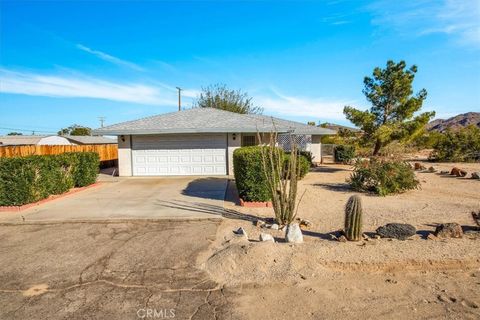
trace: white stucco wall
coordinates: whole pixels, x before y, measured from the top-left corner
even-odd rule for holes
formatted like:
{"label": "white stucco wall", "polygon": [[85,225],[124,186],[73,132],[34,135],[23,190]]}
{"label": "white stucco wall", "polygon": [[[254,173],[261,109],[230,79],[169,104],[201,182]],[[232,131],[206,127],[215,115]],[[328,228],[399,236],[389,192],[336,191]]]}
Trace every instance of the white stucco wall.
{"label": "white stucco wall", "polygon": [[312,153],[313,159],[312,161],[319,164],[321,161],[321,136],[319,135],[312,135],[312,141],[311,143],[307,145],[307,151],[309,151]]}
{"label": "white stucco wall", "polygon": [[49,137],[45,137],[41,138],[37,145],[74,145],[69,140],[63,137],[59,136],[47,136]]}
{"label": "white stucco wall", "polygon": [[127,135],[123,136],[118,136],[118,160],[119,172],[119,176],[132,176],[131,149],[131,136]]}
{"label": "white stucco wall", "polygon": [[241,137],[241,133],[237,133],[233,134],[234,133],[229,133],[228,136],[227,157],[227,161],[228,161],[227,165],[228,171],[228,175],[232,175],[234,174],[233,169],[233,151],[241,147],[241,141],[242,141]]}

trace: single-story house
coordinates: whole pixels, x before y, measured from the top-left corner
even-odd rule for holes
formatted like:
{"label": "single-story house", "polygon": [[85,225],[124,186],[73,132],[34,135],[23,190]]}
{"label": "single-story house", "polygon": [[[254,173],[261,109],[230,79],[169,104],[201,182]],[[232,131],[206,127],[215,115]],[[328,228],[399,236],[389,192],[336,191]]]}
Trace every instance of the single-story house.
{"label": "single-story house", "polygon": [[332,130],[263,115],[240,114],[211,108],[194,108],[117,124],[94,130],[92,134],[118,136],[118,150],[119,176],[157,176],[180,175],[233,175],[233,151],[239,147],[258,145],[257,133],[268,134],[275,131],[280,134],[287,134],[291,133],[300,138],[305,150],[312,152],[313,157],[319,162],[321,158],[321,136],[335,134]]}
{"label": "single-story house", "polygon": [[116,139],[98,136],[76,136],[40,135],[14,135],[8,136],[0,136],[0,146],[9,146],[32,145],[73,145],[96,144],[115,144],[117,143]]}
{"label": "single-story house", "polygon": [[8,136],[0,136],[0,145],[5,146],[11,146],[32,145],[70,145],[74,144],[64,137],[55,135],[14,135]]}

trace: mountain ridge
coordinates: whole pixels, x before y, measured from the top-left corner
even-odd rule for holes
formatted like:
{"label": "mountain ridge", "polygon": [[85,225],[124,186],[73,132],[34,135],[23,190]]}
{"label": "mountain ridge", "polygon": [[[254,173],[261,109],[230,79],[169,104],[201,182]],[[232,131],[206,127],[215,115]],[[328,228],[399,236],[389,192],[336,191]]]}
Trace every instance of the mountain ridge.
{"label": "mountain ridge", "polygon": [[480,128],[480,112],[467,112],[469,113],[460,114],[450,118],[446,119],[436,119],[427,124],[427,131],[433,131],[443,132],[448,129],[457,130],[470,125],[475,125]]}

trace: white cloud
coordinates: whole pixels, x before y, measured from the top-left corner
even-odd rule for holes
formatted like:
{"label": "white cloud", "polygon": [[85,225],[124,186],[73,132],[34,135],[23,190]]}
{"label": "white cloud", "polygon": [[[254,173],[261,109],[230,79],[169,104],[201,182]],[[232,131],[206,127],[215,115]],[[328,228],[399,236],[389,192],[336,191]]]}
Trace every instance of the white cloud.
{"label": "white cloud", "polygon": [[396,2],[384,0],[379,0],[368,6],[368,10],[372,13],[373,17],[372,23],[380,27],[391,27],[403,34],[408,35],[422,36],[437,33],[446,34],[452,37],[460,43],[465,45],[480,46],[480,2],[477,0],[433,0],[399,1]]}
{"label": "white cloud", "polygon": [[321,120],[327,119],[334,120],[345,120],[343,109],[345,105],[350,105],[355,104],[355,101],[351,101],[340,99],[314,98],[310,97],[290,96],[282,93],[275,89],[272,89],[274,96],[260,96],[255,99],[256,104],[264,108],[267,112],[275,112],[283,115],[292,116],[312,117]]}
{"label": "white cloud", "polygon": [[45,75],[26,72],[18,72],[0,68],[0,92],[5,93],[20,94],[38,96],[80,98],[92,98],[151,105],[176,105],[176,96],[175,92],[165,87],[154,85],[156,86],[139,83],[123,83],[113,82],[91,77],[75,75],[75,77],[62,75]]}
{"label": "white cloud", "polygon": [[[28,95],[67,98],[90,98],[149,105],[175,106],[177,102],[177,89],[173,86],[158,82],[152,82],[148,84],[138,83],[120,83],[82,75],[77,73],[71,74],[51,75],[14,71],[0,68],[0,93],[8,93]],[[355,104],[355,101],[295,96],[290,96],[282,93],[272,88],[268,94],[259,94],[255,99],[255,103],[265,108],[266,113],[276,113],[287,116],[308,117],[319,119],[344,120],[343,109],[345,105]],[[185,88],[182,92],[182,100],[186,106],[191,99],[197,97],[200,91],[196,89]]]}
{"label": "white cloud", "polygon": [[131,62],[127,61],[121,59],[110,55],[101,51],[95,50],[92,49],[81,44],[76,44],[77,48],[83,51],[94,55],[101,59],[112,63],[117,65],[126,67],[136,71],[144,71],[144,68],[143,68],[136,64]]}

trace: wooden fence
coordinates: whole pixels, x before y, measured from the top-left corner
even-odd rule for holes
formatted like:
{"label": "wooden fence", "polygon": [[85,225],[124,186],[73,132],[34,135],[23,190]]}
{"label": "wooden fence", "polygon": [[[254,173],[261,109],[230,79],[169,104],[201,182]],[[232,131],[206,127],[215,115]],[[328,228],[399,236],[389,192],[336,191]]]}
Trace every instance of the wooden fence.
{"label": "wooden fence", "polygon": [[118,148],[116,144],[103,144],[101,145],[33,145],[11,146],[0,146],[0,157],[17,157],[33,155],[49,155],[60,154],[70,152],[97,152],[100,157],[100,161],[109,161],[118,159]]}

